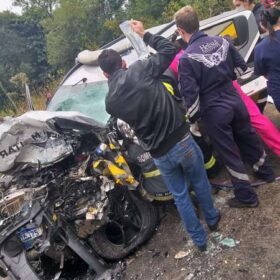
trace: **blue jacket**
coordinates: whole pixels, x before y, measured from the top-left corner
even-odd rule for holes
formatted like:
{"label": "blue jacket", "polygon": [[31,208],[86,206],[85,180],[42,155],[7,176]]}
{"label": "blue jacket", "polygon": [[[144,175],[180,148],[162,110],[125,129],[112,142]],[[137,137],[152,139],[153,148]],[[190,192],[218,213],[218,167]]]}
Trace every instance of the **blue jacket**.
{"label": "blue jacket", "polygon": [[181,95],[183,96],[188,115],[191,123],[195,122],[205,110],[215,103],[215,100],[220,99],[220,93],[225,92],[229,94],[237,94],[232,84],[232,80],[236,79],[235,71],[241,74],[248,68],[244,60],[232,44],[225,39],[215,36],[216,37],[209,36],[200,31],[199,31],[192,36],[188,46],[180,60],[179,65],[179,78]]}
{"label": "blue jacket", "polygon": [[256,47],[254,53],[254,70],[257,75],[264,75],[268,79],[267,86],[268,94],[274,97],[280,95],[280,30],[275,32],[276,37],[273,39],[267,37],[260,42]]}

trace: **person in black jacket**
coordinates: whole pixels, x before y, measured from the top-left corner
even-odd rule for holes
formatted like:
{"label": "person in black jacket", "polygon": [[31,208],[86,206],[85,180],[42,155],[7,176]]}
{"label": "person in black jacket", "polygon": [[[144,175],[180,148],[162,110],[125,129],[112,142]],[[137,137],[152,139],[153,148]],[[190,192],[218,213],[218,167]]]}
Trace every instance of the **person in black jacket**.
{"label": "person in black jacket", "polygon": [[211,195],[211,188],[203,164],[203,158],[202,153],[190,135],[189,128],[185,120],[185,110],[178,105],[175,100],[167,91],[160,78],[163,72],[167,69],[177,52],[176,47],[166,39],[145,31],[141,22],[137,21],[131,21],[131,27],[143,38],[145,42],[158,52],[145,60],[138,60],[127,68],[120,55],[116,51],[108,49],[103,51],[98,58],[99,65],[108,79],[109,91],[106,97],[106,109],[109,114],[126,122],[133,129],[143,148],[151,153],[156,165],[159,169],[169,190],[173,196],[178,210],[186,228],[192,239],[201,251],[206,250],[207,242],[207,234],[197,217],[188,192],[187,177],[193,188],[209,228],[213,230],[217,229],[220,218],[220,214],[214,207]]}
{"label": "person in black jacket", "polygon": [[197,14],[191,6],[184,7],[175,14],[175,22],[182,38],[189,44],[179,63],[179,73],[181,89],[181,93],[184,99],[190,121],[193,124],[201,118],[207,133],[210,138],[214,148],[223,160],[231,178],[234,189],[235,196],[228,201],[229,206],[238,208],[245,207],[257,207],[259,203],[257,195],[250,183],[245,167],[241,159],[240,150],[244,157],[253,167],[256,177],[260,178],[268,182],[272,182],[275,179],[273,171],[267,163],[266,154],[260,141],[250,124],[249,116],[245,106],[231,81],[237,79],[233,69],[237,68],[239,72],[245,71],[247,67],[245,62],[233,45],[223,38],[216,36],[208,36],[199,30],[199,22]]}

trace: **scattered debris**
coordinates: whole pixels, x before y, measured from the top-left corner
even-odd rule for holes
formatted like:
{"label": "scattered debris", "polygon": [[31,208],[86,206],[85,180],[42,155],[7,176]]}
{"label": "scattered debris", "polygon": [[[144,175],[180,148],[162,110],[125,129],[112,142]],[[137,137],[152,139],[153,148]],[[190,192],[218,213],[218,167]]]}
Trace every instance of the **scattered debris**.
{"label": "scattered debris", "polygon": [[243,273],[248,273],[248,270],[241,268],[237,270],[240,272]]}
{"label": "scattered debris", "polygon": [[161,252],[160,250],[156,249],[152,249],[148,250],[148,253],[152,254],[152,257],[156,257],[160,256]]}
{"label": "scattered debris", "polygon": [[220,244],[227,247],[232,248],[239,244],[241,242],[233,239],[234,238],[225,237],[221,234],[216,232],[217,233],[213,233],[212,236],[215,240],[219,242],[219,244]]}
{"label": "scattered debris", "polygon": [[184,268],[181,268],[181,271],[186,271],[186,268],[182,267]]}
{"label": "scattered debris", "polygon": [[126,261],[127,265],[129,265],[136,260],[134,259],[136,258],[130,258]]}
{"label": "scattered debris", "polygon": [[215,199],[215,203],[220,205],[224,205],[226,203],[226,199],[224,197],[216,196]]}
{"label": "scattered debris", "polygon": [[211,235],[211,237],[213,237],[216,241],[220,241],[223,237],[221,233],[217,232],[213,232]]}
{"label": "scattered debris", "polygon": [[176,252],[175,259],[181,259],[189,255],[191,252],[190,250],[186,251],[179,251],[177,254]]}
{"label": "scattered debris", "polygon": [[96,280],[122,280],[125,278],[126,268],[126,263],[120,261],[115,267],[107,270],[101,275],[96,278]]}
{"label": "scattered debris", "polygon": [[185,280],[189,280],[193,279],[194,275],[195,274],[191,273],[185,278]]}
{"label": "scattered debris", "polygon": [[234,240],[235,239],[229,238],[225,238],[219,243],[222,245],[232,248],[236,246],[238,243],[239,245],[239,242]]}
{"label": "scattered debris", "polygon": [[159,251],[155,251],[152,255],[152,257],[156,257],[160,256],[161,252]]}

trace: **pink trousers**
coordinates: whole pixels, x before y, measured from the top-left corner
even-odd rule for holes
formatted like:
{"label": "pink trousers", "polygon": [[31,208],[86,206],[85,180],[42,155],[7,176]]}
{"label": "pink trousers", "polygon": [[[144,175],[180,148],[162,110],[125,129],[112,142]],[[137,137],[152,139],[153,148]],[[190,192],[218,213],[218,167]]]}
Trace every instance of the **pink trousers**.
{"label": "pink trousers", "polygon": [[233,84],[236,89],[240,95],[247,109],[249,114],[252,127],[254,127],[256,131],[266,145],[278,156],[280,156],[280,132],[274,125],[265,115],[261,114],[257,106],[252,99],[243,92],[240,86],[237,82],[238,81],[233,81]]}

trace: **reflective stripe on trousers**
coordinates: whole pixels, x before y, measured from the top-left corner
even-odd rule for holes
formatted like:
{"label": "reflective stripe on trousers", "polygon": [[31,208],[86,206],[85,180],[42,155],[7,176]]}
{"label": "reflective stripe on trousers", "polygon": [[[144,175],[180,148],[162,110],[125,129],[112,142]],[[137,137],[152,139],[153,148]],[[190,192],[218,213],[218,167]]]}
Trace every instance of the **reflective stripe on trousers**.
{"label": "reflective stripe on trousers", "polygon": [[257,172],[262,165],[263,167],[263,165],[265,161],[266,155],[266,153],[267,152],[263,151],[263,155],[261,157],[258,162],[256,162],[253,166],[253,170]]}
{"label": "reflective stripe on trousers", "polygon": [[246,173],[242,173],[235,171],[229,167],[227,165],[226,167],[227,169],[231,176],[232,176],[238,179],[238,180],[249,181],[249,177]]}

